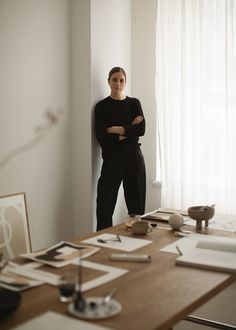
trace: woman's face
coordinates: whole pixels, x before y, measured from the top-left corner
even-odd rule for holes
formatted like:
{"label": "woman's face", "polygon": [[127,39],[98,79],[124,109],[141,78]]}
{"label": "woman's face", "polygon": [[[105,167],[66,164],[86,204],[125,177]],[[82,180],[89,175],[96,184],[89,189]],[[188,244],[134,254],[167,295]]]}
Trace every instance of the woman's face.
{"label": "woman's face", "polygon": [[126,80],[124,74],[121,72],[117,72],[113,73],[109,81],[108,82],[110,86],[111,92],[113,94],[120,94],[122,93],[124,89],[126,84]]}

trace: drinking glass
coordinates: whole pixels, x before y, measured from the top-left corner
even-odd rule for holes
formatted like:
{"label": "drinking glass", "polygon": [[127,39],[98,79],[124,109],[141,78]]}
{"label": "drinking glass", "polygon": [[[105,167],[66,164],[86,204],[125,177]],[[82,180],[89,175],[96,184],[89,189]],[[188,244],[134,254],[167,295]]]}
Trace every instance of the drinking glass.
{"label": "drinking glass", "polygon": [[69,271],[64,273],[63,273],[61,277],[58,282],[58,285],[60,297],[60,301],[63,302],[69,302],[73,301],[75,295],[75,291],[77,279],[75,272],[71,271]]}

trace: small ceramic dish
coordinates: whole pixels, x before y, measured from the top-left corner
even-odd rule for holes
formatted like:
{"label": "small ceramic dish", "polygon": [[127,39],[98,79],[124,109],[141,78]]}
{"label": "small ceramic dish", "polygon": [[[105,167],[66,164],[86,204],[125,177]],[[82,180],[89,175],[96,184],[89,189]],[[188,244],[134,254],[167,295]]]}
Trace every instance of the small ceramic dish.
{"label": "small ceramic dish", "polygon": [[117,300],[113,299],[111,299],[108,303],[104,303],[104,297],[86,297],[85,300],[85,307],[83,311],[79,311],[74,308],[74,303],[70,303],[68,307],[68,310],[70,314],[74,316],[82,319],[95,320],[108,318],[116,315],[121,312],[122,308],[120,304]]}

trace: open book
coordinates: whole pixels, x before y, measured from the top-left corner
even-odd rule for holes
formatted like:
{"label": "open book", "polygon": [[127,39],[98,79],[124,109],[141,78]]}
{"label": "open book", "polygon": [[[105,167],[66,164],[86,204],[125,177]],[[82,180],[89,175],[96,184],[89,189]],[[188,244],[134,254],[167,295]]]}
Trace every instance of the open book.
{"label": "open book", "polygon": [[176,259],[176,263],[183,265],[216,270],[227,272],[236,272],[236,239],[228,238],[224,238],[220,237],[219,241],[216,237],[213,240],[212,238],[206,239],[200,239],[195,246],[188,251],[186,251],[180,256]]}

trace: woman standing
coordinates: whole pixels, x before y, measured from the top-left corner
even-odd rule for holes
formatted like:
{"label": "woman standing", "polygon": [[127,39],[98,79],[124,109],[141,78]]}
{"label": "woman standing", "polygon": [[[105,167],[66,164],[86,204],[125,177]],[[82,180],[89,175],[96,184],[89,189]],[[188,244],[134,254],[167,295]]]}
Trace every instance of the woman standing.
{"label": "woman standing", "polygon": [[126,83],[126,74],[123,68],[115,67],[109,72],[108,81],[111,91],[110,95],[96,104],[95,111],[95,131],[97,139],[102,149],[103,164],[97,187],[97,230],[99,230],[112,226],[112,218],[114,211],[121,182],[123,182],[124,195],[126,204],[128,210],[128,214],[145,214],[146,182],[145,165],[143,156],[140,148],[139,137],[144,135],[145,131],[145,121],[140,101],[136,98],[132,98],[124,94],[124,90]]}

